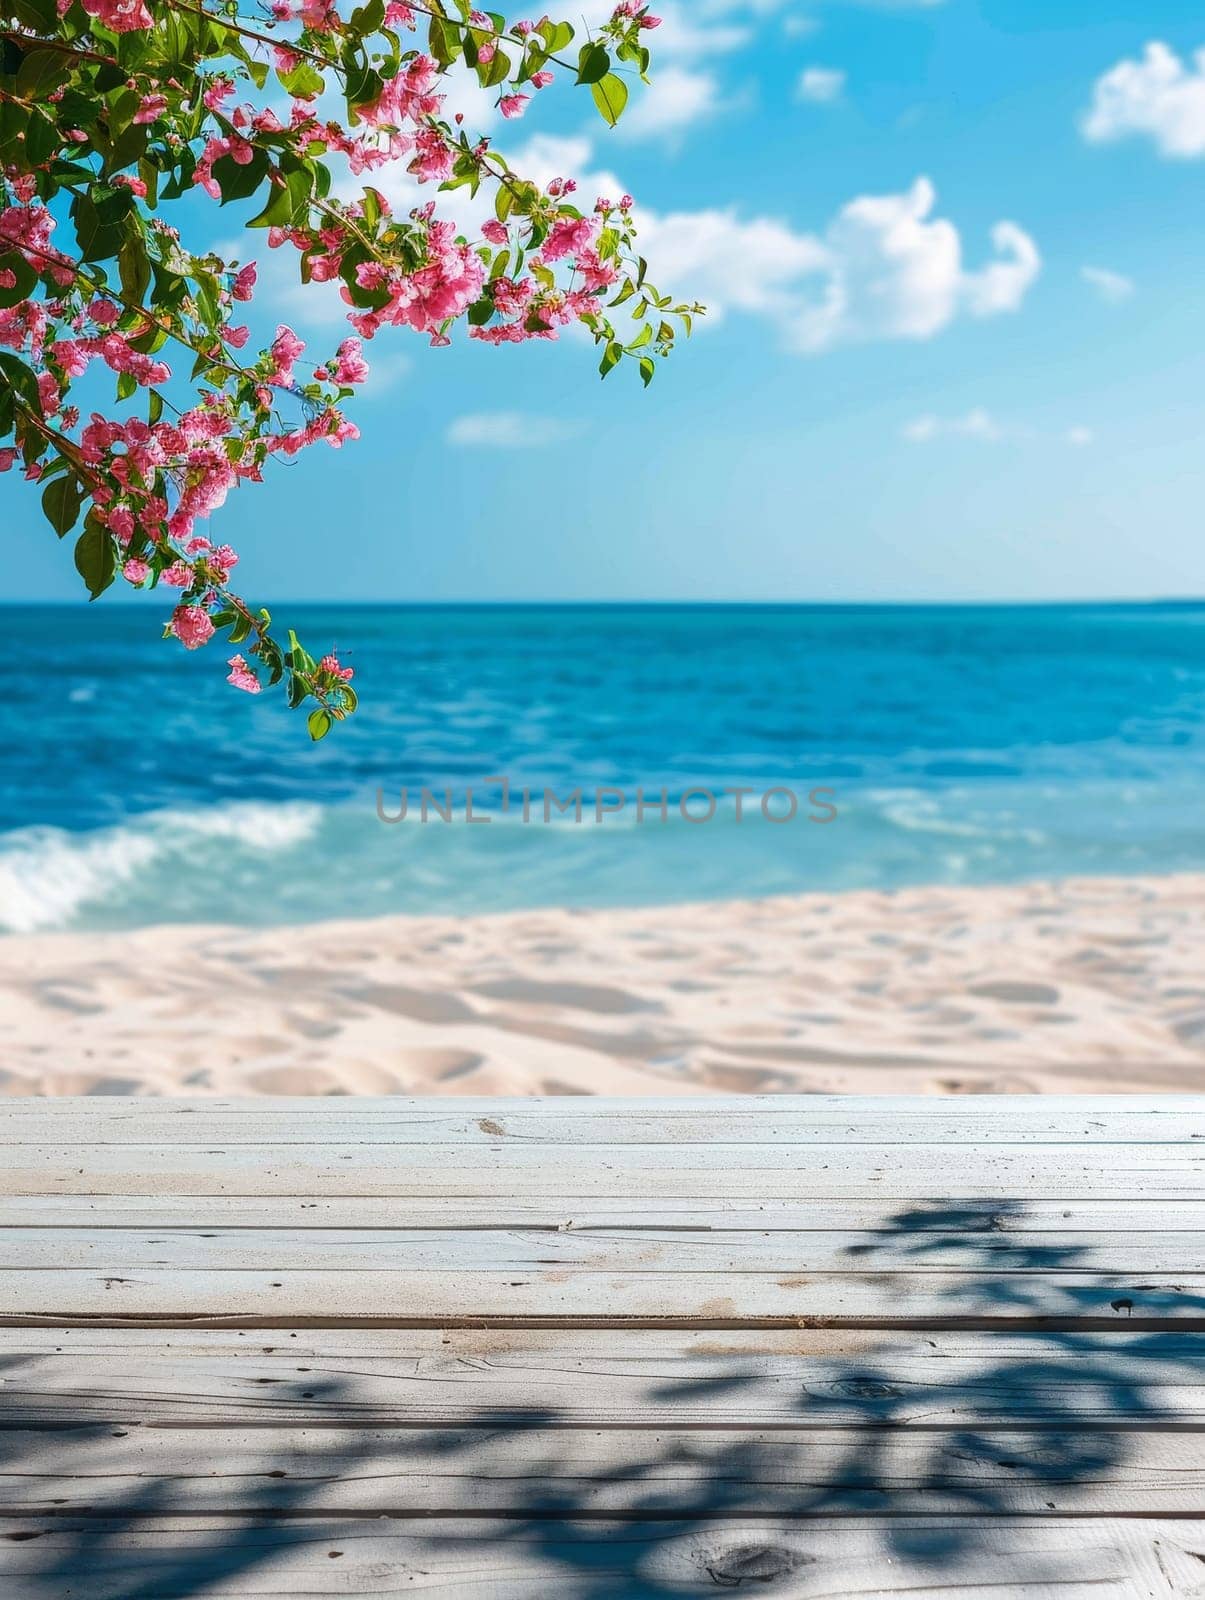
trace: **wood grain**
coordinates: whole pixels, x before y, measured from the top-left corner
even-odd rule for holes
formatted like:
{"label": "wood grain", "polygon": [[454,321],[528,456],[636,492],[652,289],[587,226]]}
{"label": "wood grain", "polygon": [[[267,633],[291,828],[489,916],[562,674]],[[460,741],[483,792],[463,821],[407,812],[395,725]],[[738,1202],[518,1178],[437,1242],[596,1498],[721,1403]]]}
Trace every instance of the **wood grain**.
{"label": "wood grain", "polygon": [[392,1521],[302,1517],[285,1521],[252,1515],[245,1518],[24,1518],[0,1520],[0,1579],[9,1594],[48,1600],[130,1600],[132,1594],[166,1600],[272,1600],[302,1595],[308,1600],[395,1600],[418,1594],[429,1600],[665,1600],[745,1590],[779,1600],[850,1600],[854,1596],[930,1600],[982,1594],[992,1600],[1160,1600],[1199,1593],[1205,1521],[1016,1519],[982,1517],[817,1519],[802,1525],[789,1519],[716,1517],[696,1527],[657,1522],[455,1519]]}
{"label": "wood grain", "polygon": [[428,1595],[439,1600],[655,1600],[745,1589],[779,1600],[860,1595],[1087,1599],[1201,1594],[1205,1572],[1205,1098],[875,1099],[832,1097],[642,1101],[10,1101],[0,1106],[0,1594],[10,1600],[97,1600]]}

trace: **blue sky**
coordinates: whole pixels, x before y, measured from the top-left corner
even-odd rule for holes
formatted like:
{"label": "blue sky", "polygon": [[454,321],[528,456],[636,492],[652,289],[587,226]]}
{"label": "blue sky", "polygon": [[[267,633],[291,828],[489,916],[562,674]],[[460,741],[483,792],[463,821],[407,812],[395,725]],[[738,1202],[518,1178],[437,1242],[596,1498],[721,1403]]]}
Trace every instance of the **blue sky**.
{"label": "blue sky", "polygon": [[[367,351],[379,373],[353,411],[364,438],[341,453],[316,449],[233,497],[212,528],[243,552],[242,589],[253,599],[906,599],[1140,597],[1205,593],[1205,74],[1193,54],[1205,46],[1201,7],[1151,0],[664,0],[651,89],[614,133],[596,119],[582,91],[547,90],[521,123],[489,127],[519,170],[580,175],[587,195],[626,186],[643,207],[645,252],[660,285],[709,302],[716,312],[644,393],[628,373],[599,382],[590,345],[430,350],[417,337],[387,330]],[[72,598],[78,589],[69,554],[39,522],[30,490],[9,477],[1,486],[11,538],[5,591],[11,598]],[[263,315],[292,322],[324,356],[343,334],[336,314],[302,300],[283,274],[296,260],[271,262],[263,277]],[[229,216],[199,205],[191,213],[216,242],[232,238]]]}

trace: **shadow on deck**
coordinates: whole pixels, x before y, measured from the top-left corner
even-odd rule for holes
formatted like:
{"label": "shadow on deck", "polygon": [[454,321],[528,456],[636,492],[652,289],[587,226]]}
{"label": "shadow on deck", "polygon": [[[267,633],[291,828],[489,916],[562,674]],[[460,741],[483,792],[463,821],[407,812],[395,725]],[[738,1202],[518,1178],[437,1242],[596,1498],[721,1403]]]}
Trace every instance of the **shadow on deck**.
{"label": "shadow on deck", "polygon": [[[1051,1279],[1080,1270],[1081,1249],[1007,1231],[1021,1205],[906,1208],[850,1252],[851,1264],[870,1271],[879,1257],[920,1270],[955,1251],[966,1280],[934,1312],[950,1318],[1009,1315],[1023,1322],[974,1376],[903,1383],[888,1360],[832,1358],[822,1382],[801,1383],[777,1429],[750,1426],[748,1443],[709,1438],[708,1427],[687,1427],[666,1440],[644,1427],[626,1432],[622,1463],[582,1471],[584,1424],[554,1409],[467,1410],[460,1427],[422,1430],[424,1451],[437,1462],[419,1502],[403,1476],[382,1515],[376,1477],[373,1508],[331,1515],[328,1492],[334,1476],[315,1443],[312,1461],[273,1476],[256,1461],[245,1477],[231,1460],[225,1524],[213,1530],[181,1513],[179,1483],[149,1476],[117,1503],[56,1508],[54,1482],[46,1484],[45,1514],[10,1523],[10,1541],[45,1551],[13,1597],[150,1600],[266,1592],[250,1584],[305,1540],[334,1564],[360,1540],[405,1528],[415,1576],[439,1571],[439,1540],[425,1523],[431,1515],[490,1519],[489,1551],[499,1567],[538,1571],[559,1600],[661,1600],[747,1586],[762,1594],[793,1593],[807,1555],[808,1519],[867,1518],[885,1558],[921,1569],[930,1583],[972,1553],[988,1519],[1016,1515],[1019,1504],[1043,1507],[1054,1518],[1069,1504],[1091,1507],[1090,1487],[1115,1479],[1146,1434],[1192,1427],[1167,1401],[1177,1384],[1201,1383],[1205,1335],[1168,1331],[1080,1332],[1065,1325],[1086,1313],[1083,1289],[1051,1290]],[[648,1392],[672,1429],[674,1402],[723,1397],[727,1413],[755,1378],[750,1362],[734,1355],[727,1371]],[[514,1472],[532,1482],[518,1510],[510,1494],[493,1503],[488,1478],[464,1488],[484,1434],[513,1441]],[[36,1433],[0,1431],[0,1473],[26,1484],[41,1472]],[[338,1475],[343,1482],[383,1472],[386,1445],[350,1428]],[[273,1392],[318,1412],[346,1397],[346,1383],[308,1379]],[[142,1558],[132,1549],[134,1536],[157,1524],[179,1531],[179,1549],[161,1541]],[[676,1564],[661,1577],[659,1551],[688,1548],[696,1587]],[[113,1437],[124,1425],[88,1422],[69,1431],[80,1440]],[[793,1426],[824,1435],[823,1451],[774,1436]],[[396,1574],[378,1573],[381,1593],[400,1593],[408,1575],[401,1556]],[[460,1590],[452,1577],[440,1595],[492,1593],[478,1574]],[[623,1509],[599,1512],[599,1491],[618,1485]],[[459,1482],[451,1505],[439,1508],[437,1484],[445,1477]],[[1001,1394],[1015,1395],[1015,1413],[1005,1426],[999,1419]],[[1025,1341],[1024,1384],[1018,1385],[1017,1341]],[[333,1584],[309,1594],[356,1592]],[[565,1438],[564,1454],[546,1442]]]}

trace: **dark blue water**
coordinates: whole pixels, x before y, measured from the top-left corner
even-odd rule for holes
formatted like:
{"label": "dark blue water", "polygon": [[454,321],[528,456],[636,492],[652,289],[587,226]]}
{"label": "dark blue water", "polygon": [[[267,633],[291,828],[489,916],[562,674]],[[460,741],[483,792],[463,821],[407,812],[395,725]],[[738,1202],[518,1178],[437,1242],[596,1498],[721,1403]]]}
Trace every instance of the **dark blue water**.
{"label": "dark blue water", "polygon": [[[931,607],[290,607],[288,619],[316,651],[334,644],[355,669],[362,711],[317,748],[274,695],[253,700],[227,688],[216,649],[191,656],[160,640],[157,610],[104,606],[5,609],[8,649],[0,663],[0,927],[127,926],[162,920],[290,921],[397,911],[455,912],[547,904],[625,904],[836,888],[1205,868],[1205,606]],[[536,791],[584,789],[584,821],[523,825],[514,798],[522,784]],[[739,823],[730,797],[704,826],[684,822],[672,805],[687,789],[752,788]],[[765,822],[755,798],[774,786],[793,789],[801,809],[792,823]],[[415,821],[421,785],[453,794],[455,821]],[[635,788],[669,793],[670,821],[634,818]],[[595,822],[591,806],[599,785],[626,791],[625,811]],[[837,820],[811,824],[805,794],[819,785],[831,790]],[[394,811],[404,788],[411,794],[407,821],[386,827],[375,816],[378,786]],[[513,803],[505,816],[479,780],[500,773],[510,778]],[[464,824],[463,792],[475,782],[490,825]]]}

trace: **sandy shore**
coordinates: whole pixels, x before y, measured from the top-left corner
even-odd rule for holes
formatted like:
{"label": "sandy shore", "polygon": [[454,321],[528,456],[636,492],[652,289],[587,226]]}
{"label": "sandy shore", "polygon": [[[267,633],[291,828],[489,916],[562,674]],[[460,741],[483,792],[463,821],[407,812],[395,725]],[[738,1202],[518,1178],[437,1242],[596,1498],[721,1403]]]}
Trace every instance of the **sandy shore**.
{"label": "sandy shore", "polygon": [[474,919],[396,918],[263,931],[187,926],[113,934],[60,934],[0,940],[0,1091],[11,1093],[370,1093],[493,1094],[831,1091],[862,1092],[1148,1091],[1205,1089],[1205,876],[1083,881],[987,889],[918,889],[601,912],[542,911]]}

